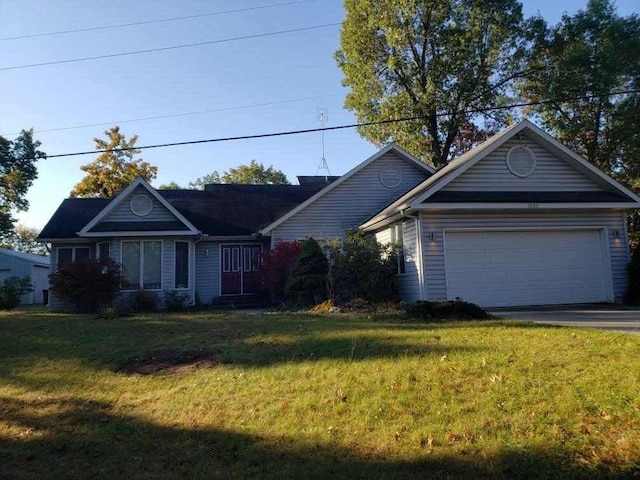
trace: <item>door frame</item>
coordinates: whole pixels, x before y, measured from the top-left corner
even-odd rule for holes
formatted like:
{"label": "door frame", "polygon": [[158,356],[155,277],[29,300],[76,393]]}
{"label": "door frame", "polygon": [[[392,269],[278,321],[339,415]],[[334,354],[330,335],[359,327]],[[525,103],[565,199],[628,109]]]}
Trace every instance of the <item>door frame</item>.
{"label": "door frame", "polygon": [[[244,293],[244,266],[243,247],[247,246],[256,247],[260,247],[262,255],[265,249],[265,245],[263,243],[243,242],[221,242],[218,247],[219,268],[217,270],[218,280],[219,278],[218,287],[218,296],[251,295],[255,295],[255,293],[247,294]],[[222,284],[223,262],[223,251],[222,253],[223,246],[236,246],[240,247],[240,294],[222,294]]]}

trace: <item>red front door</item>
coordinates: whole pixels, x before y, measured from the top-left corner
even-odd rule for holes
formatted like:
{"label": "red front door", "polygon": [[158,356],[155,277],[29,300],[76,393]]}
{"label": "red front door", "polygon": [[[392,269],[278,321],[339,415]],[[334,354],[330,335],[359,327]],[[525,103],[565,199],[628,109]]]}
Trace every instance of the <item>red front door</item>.
{"label": "red front door", "polygon": [[234,244],[234,245],[221,245],[221,295],[253,294],[258,293],[259,281],[259,273],[261,249],[261,245],[246,245]]}

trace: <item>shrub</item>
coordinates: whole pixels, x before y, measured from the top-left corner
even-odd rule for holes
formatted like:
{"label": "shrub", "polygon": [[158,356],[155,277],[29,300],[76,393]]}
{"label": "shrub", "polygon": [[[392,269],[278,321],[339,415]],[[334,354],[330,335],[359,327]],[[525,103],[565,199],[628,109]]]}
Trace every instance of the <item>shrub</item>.
{"label": "shrub", "polygon": [[630,264],[628,265],[629,279],[629,283],[624,297],[625,303],[634,304],[640,304],[640,246],[637,246],[634,250],[632,255]]}
{"label": "shrub", "polygon": [[328,270],[328,264],[327,259],[320,246],[313,238],[309,238],[304,243],[300,253],[293,267],[286,283],[284,292],[287,299],[300,306],[306,306],[316,304],[322,302],[326,297],[326,282]]}
{"label": "shrub", "polygon": [[60,266],[50,276],[50,288],[57,296],[71,304],[74,308],[81,312],[95,312],[102,306],[112,303],[119,291],[121,279],[120,266],[113,261],[87,260],[82,260]]}
{"label": "shrub", "polygon": [[158,299],[155,293],[142,289],[133,291],[128,297],[126,304],[127,310],[134,312],[154,312],[158,310]]}
{"label": "shrub", "polygon": [[16,308],[20,304],[22,295],[33,291],[33,287],[30,281],[29,277],[17,277],[8,277],[0,283],[0,310],[8,310]]}
{"label": "shrub", "polygon": [[303,242],[297,241],[277,243],[273,249],[263,253],[261,261],[260,276],[260,287],[262,291],[269,294],[270,298],[273,303],[282,303],[284,299],[284,292],[286,283],[297,259],[300,254]]}
{"label": "shrub", "polygon": [[173,290],[167,290],[164,292],[165,300],[165,307],[168,312],[181,312],[186,310],[188,305],[190,302],[190,298],[189,294],[177,292]]}
{"label": "shrub", "polygon": [[460,299],[453,301],[440,302],[420,301],[405,305],[406,314],[409,318],[432,322],[452,320],[450,321],[463,320],[480,320],[492,318],[487,312],[477,305],[472,303],[466,302]]}
{"label": "shrub", "polygon": [[389,245],[385,246],[377,242],[373,236],[347,231],[342,249],[335,249],[330,255],[330,263],[329,286],[330,294],[339,304],[346,303],[354,299],[362,299],[370,303],[394,300],[397,296],[396,287],[397,259],[394,246]]}

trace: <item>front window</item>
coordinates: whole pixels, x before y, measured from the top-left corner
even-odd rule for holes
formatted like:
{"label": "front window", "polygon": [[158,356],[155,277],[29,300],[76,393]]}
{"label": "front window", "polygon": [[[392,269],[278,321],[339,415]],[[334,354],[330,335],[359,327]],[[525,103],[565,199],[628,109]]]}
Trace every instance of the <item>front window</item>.
{"label": "front window", "polygon": [[90,247],[62,247],[58,249],[58,265],[63,265],[75,262],[75,261],[86,260],[90,258]]}
{"label": "front window", "polygon": [[189,287],[189,243],[182,241],[175,241],[175,289],[183,288],[185,289]]}
{"label": "front window", "polygon": [[161,290],[161,241],[124,241],[122,245],[123,288],[128,289],[134,289],[139,288],[147,290]]}

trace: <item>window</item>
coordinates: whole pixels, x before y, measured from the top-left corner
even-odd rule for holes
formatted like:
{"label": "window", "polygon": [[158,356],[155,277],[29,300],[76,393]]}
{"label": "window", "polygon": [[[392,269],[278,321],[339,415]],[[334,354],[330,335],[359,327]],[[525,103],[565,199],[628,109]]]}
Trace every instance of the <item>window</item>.
{"label": "window", "polygon": [[175,271],[174,284],[176,289],[181,288],[189,288],[189,243],[184,241],[175,241]]}
{"label": "window", "polygon": [[234,272],[237,272],[241,270],[240,259],[240,248],[238,247],[233,247],[232,250],[232,266],[231,270]]}
{"label": "window", "polygon": [[227,247],[223,247],[223,272],[230,272],[231,270],[231,249]]}
{"label": "window", "polygon": [[130,289],[141,288],[147,290],[161,290],[161,241],[123,241],[122,247],[123,288]]}
{"label": "window", "polygon": [[397,274],[406,274],[406,264],[404,248],[403,239],[403,224],[399,223],[392,226],[390,230],[391,243],[396,246],[397,262]]}
{"label": "window", "polygon": [[108,261],[110,258],[110,242],[101,242],[97,244],[96,249],[96,254],[97,260],[102,261],[100,262]]}
{"label": "window", "polygon": [[90,247],[62,247],[57,249],[58,255],[58,265],[62,265],[71,263],[77,261],[82,260],[86,260],[90,258]]}

